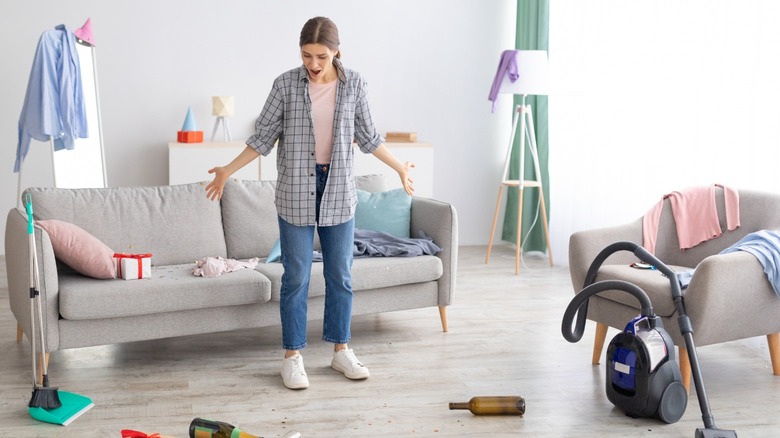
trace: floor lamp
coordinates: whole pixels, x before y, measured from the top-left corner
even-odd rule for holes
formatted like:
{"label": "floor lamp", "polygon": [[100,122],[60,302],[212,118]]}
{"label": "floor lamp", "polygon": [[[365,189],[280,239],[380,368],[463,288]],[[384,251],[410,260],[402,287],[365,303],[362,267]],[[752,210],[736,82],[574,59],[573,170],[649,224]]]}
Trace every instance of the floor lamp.
{"label": "floor lamp", "polygon": [[[527,95],[547,95],[547,52],[542,50],[516,50],[504,52],[497,74],[503,74],[498,92],[502,93],[522,96],[522,103],[515,108],[511,133],[508,144],[502,179],[499,188],[497,200],[485,263],[489,262],[504,186],[518,188],[516,259],[515,274],[519,274],[522,243],[522,222],[523,196],[525,188],[535,188],[539,190],[540,206],[550,265],[553,266],[553,258],[551,248],[544,195],[531,107],[525,103]],[[520,123],[520,139],[518,179],[509,179],[510,159],[515,136]],[[526,145],[529,149],[533,160],[535,174],[533,179],[527,179],[525,173],[525,155]]]}

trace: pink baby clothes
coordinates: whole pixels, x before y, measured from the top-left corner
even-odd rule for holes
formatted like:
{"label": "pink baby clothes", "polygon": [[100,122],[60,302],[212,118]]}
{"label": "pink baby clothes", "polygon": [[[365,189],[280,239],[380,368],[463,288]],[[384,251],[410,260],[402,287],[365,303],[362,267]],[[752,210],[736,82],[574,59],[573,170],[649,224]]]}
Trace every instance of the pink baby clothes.
{"label": "pink baby clothes", "polygon": [[195,276],[200,276],[208,278],[213,278],[219,276],[223,273],[233,272],[240,269],[247,268],[253,269],[259,261],[259,258],[253,258],[246,261],[241,261],[233,259],[224,259],[221,257],[207,257],[196,261],[196,268],[192,269]]}

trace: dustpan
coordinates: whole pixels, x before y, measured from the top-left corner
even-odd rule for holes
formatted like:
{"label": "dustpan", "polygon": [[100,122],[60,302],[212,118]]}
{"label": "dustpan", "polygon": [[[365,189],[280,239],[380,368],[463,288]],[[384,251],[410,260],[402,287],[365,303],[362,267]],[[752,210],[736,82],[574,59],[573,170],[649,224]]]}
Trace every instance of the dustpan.
{"label": "dustpan", "polygon": [[94,404],[91,399],[85,396],[60,390],[58,392],[62,405],[60,408],[48,409],[37,407],[32,407],[28,408],[31,417],[39,421],[66,426],[94,406]]}

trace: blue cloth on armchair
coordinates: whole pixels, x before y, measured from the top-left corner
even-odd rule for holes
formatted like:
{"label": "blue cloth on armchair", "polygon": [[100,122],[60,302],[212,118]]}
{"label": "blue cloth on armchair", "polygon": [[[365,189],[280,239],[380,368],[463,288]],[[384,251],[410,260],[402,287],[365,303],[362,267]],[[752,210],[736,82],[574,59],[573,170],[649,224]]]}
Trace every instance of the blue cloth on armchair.
{"label": "blue cloth on armchair", "polygon": [[780,296],[780,232],[769,230],[761,230],[747,235],[739,241],[722,251],[721,254],[731,253],[739,250],[748,252],[754,255],[762,265],[769,281],[777,295]]}

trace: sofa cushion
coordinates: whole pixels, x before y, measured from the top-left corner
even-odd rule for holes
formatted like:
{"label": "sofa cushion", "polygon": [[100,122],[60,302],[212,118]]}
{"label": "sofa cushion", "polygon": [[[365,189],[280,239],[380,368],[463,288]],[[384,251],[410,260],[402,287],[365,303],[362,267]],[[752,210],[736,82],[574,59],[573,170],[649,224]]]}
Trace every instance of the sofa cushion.
{"label": "sofa cushion", "polygon": [[270,279],[251,269],[243,269],[215,278],[196,277],[192,274],[194,263],[188,264],[154,267],[151,278],[138,280],[112,280],[98,281],[76,274],[59,274],[59,309],[61,317],[71,320],[83,320],[155,314],[195,309],[203,309],[226,306],[238,306],[266,302],[270,299],[271,291]]}
{"label": "sofa cushion", "polygon": [[[443,274],[441,259],[435,256],[421,256],[417,257],[360,257],[354,259],[352,270],[352,287],[354,292],[408,284],[428,282],[438,280]],[[281,277],[284,269],[280,263],[272,263],[268,264],[259,264],[255,269],[271,280],[271,301],[279,301],[280,297]],[[313,263],[309,292],[309,297],[323,296],[325,292],[325,285],[323,273],[323,263]]]}
{"label": "sofa cushion", "polygon": [[274,244],[267,257],[264,263],[270,263],[281,262],[281,246],[280,239],[277,239]]}
{"label": "sofa cushion", "polygon": [[360,175],[355,177],[355,185],[357,189],[362,190],[369,192],[378,192],[387,190],[387,183],[384,175],[380,174],[370,174],[366,175]]}
{"label": "sofa cushion", "polygon": [[37,221],[37,225],[44,229],[49,236],[51,241],[55,257],[79,273],[98,279],[114,279],[117,275],[116,262],[113,257],[114,251],[98,239],[76,225],[66,222],[52,219]]}
{"label": "sofa cushion", "polygon": [[274,202],[276,182],[272,181],[256,181],[229,179],[225,185],[221,201],[226,243],[229,258],[242,259],[257,257],[266,257],[270,252],[276,240],[279,236],[277,214]]}
{"label": "sofa cushion", "polygon": [[32,195],[36,220],[57,219],[77,225],[103,242],[115,251],[125,253],[153,253],[153,263],[161,266],[191,262],[199,258],[211,256],[227,256],[220,205],[206,197],[204,186],[198,183],[171,186],[73,189],[51,188],[30,188],[26,192]]}
{"label": "sofa cushion", "polygon": [[410,237],[409,230],[410,226],[411,206],[412,199],[402,187],[391,191],[371,192],[357,189],[358,201],[355,216],[355,228],[384,232],[397,237],[406,238]]}
{"label": "sofa cushion", "polygon": [[[276,241],[279,237],[278,226],[278,216],[275,205],[275,181],[258,181],[229,179],[225,185],[221,202],[228,258],[245,259],[256,257],[268,257]],[[386,185],[383,175],[371,175],[355,176],[356,188],[371,192],[384,190]],[[318,238],[315,237],[315,247],[318,247]]]}
{"label": "sofa cushion", "polygon": [[[642,269],[633,268],[628,265],[602,265],[594,281],[613,280],[622,280],[634,284],[647,293],[653,304],[653,310],[658,316],[669,317],[676,311],[676,306],[672,299],[669,279],[658,270]],[[637,299],[625,292],[619,291],[604,291],[597,296],[610,300],[639,308],[639,303]],[[667,265],[676,272],[682,272],[693,269],[679,266]],[[682,289],[683,297],[686,289]]]}

